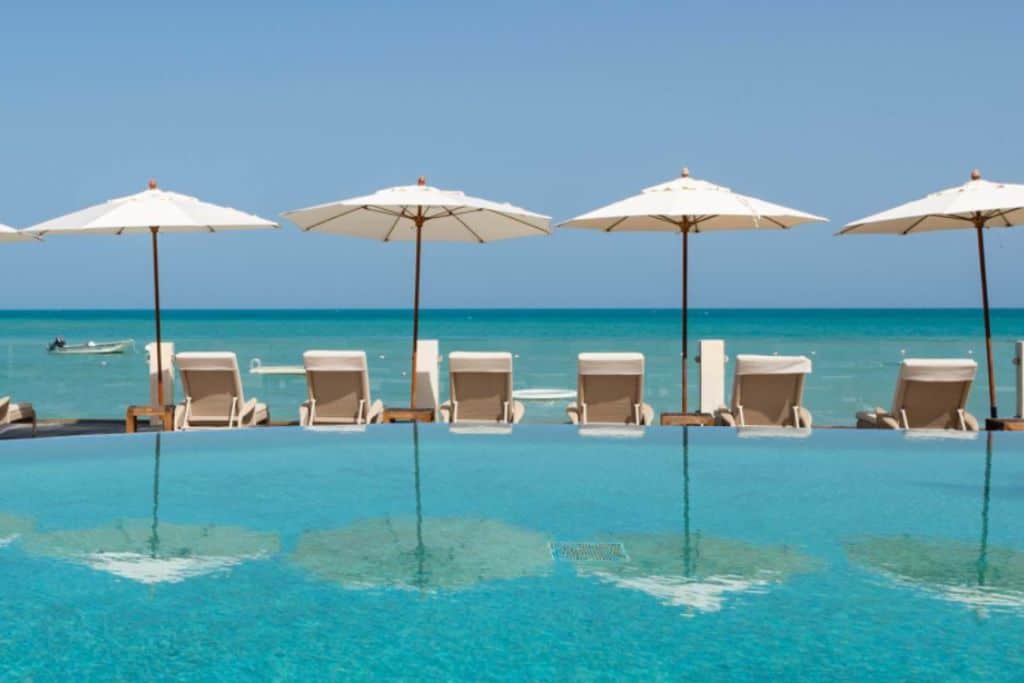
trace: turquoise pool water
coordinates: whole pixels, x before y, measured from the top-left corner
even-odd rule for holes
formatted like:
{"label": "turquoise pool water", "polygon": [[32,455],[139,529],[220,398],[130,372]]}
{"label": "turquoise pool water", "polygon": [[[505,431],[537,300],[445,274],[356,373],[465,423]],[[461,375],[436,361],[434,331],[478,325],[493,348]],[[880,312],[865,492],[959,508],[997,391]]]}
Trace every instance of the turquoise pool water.
{"label": "turquoise pool water", "polygon": [[508,433],[453,433],[444,427],[371,427],[363,432],[306,432],[295,429],[29,440],[0,443],[0,678],[11,680],[459,679],[574,680],[1020,680],[1024,651],[1024,439],[1008,433],[961,439],[908,438],[896,433],[817,431],[803,439],[715,430],[649,429],[641,435],[582,434],[568,426],[529,425]]}
{"label": "turquoise pool water", "polygon": [[[805,402],[818,424],[853,425],[857,411],[890,404],[900,361],[905,357],[975,357],[981,366],[968,407],[978,417],[988,415],[982,317],[979,310],[726,310],[691,310],[691,358],[701,337],[724,339],[728,356],[744,353],[809,355],[815,368],[805,387]],[[42,417],[122,418],[127,405],[148,402],[148,383],[143,346],[154,334],[151,311],[0,311],[0,396],[9,394],[33,402]],[[576,354],[585,351],[640,351],[646,355],[645,399],[658,412],[679,409],[681,324],[678,310],[424,310],[420,334],[440,340],[442,355],[457,350],[505,350],[515,354],[515,388],[575,389]],[[407,401],[411,326],[411,312],[398,310],[172,311],[164,311],[164,338],[176,342],[178,350],[232,350],[238,354],[246,393],[268,403],[274,418],[295,420],[306,390],[303,376],[251,376],[246,369],[254,357],[266,364],[300,364],[303,350],[318,348],[365,349],[368,355],[372,393],[389,405]],[[1024,337],[1024,309],[999,309],[992,312],[1000,414],[1011,415],[1015,407],[1013,342]],[[45,350],[46,343],[59,333],[71,341],[135,338],[139,343],[138,353],[119,356],[51,356]],[[564,400],[527,403],[525,421],[566,421]],[[697,365],[691,365],[690,402],[698,401]],[[441,369],[442,396],[447,397],[447,367]]]}

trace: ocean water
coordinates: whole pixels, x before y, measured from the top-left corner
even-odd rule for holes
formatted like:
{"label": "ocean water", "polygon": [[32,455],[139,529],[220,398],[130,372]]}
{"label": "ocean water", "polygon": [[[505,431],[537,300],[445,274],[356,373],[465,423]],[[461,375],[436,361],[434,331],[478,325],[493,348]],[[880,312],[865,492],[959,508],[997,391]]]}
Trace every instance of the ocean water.
{"label": "ocean water", "polygon": [[[889,405],[899,364],[903,357],[974,357],[979,363],[979,374],[970,399],[970,410],[980,418],[988,415],[982,318],[979,310],[715,310],[691,311],[691,359],[701,338],[725,339],[727,353],[804,354],[812,358],[815,370],[806,385],[805,402],[819,424],[852,424],[857,410]],[[125,406],[148,401],[148,383],[143,346],[154,334],[150,311],[0,311],[0,392],[33,402],[43,417],[123,417]],[[585,351],[641,351],[647,356],[646,400],[658,411],[678,410],[680,386],[679,364],[680,312],[669,310],[424,310],[421,321],[421,337],[440,339],[442,355],[457,350],[506,350],[515,354],[515,388],[575,388],[575,354]],[[372,393],[389,405],[407,402],[411,325],[410,312],[397,310],[231,311],[164,311],[164,337],[180,350],[231,350],[238,354],[247,394],[269,403],[274,419],[295,419],[305,392],[303,377],[249,375],[246,368],[254,357],[266,364],[301,364],[301,353],[308,349],[365,349],[369,357]],[[1011,415],[1016,405],[1012,342],[1024,337],[1024,308],[993,311],[998,395],[1002,414]],[[58,334],[71,342],[135,338],[138,352],[117,356],[51,356],[45,344]],[[526,421],[563,421],[565,401],[527,403]],[[691,364],[690,402],[696,407],[698,367]],[[446,365],[442,367],[442,399],[447,394]]]}
{"label": "ocean water", "polygon": [[649,429],[629,437],[604,437],[557,425],[522,425],[509,434],[455,432],[442,425],[398,425],[354,431],[254,430],[23,440],[0,443],[0,680],[438,680],[1019,681],[1024,663],[1024,436],[1008,433],[970,434],[947,438],[850,430],[819,430],[802,439],[727,430]]}

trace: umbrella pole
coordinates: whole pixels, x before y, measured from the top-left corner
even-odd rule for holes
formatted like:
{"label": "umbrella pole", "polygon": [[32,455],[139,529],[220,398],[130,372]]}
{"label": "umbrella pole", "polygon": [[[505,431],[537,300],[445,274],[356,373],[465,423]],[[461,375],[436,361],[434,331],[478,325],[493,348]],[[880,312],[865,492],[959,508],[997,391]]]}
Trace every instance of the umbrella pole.
{"label": "umbrella pole", "polygon": [[414,289],[413,336],[411,374],[410,408],[415,408],[416,404],[417,376],[418,336],[420,291],[420,278],[422,231],[424,220],[422,213],[422,207],[420,207],[414,220],[416,228],[415,282]]}
{"label": "umbrella pole", "polygon": [[688,403],[687,399],[688,387],[688,287],[688,246],[689,220],[684,216],[682,223],[682,330],[682,356],[681,365],[682,389],[681,410],[684,415],[688,412]]}
{"label": "umbrella pole", "polygon": [[164,401],[163,384],[163,367],[161,333],[161,325],[158,254],[158,227],[154,226],[150,228],[152,245],[154,296],[156,347],[157,371],[157,401],[162,406]]}
{"label": "umbrella pole", "polygon": [[988,376],[990,407],[990,418],[997,418],[998,414],[994,370],[991,333],[990,313],[988,293],[983,231],[984,227],[984,220],[980,215],[976,215],[974,222],[976,228],[982,293],[985,333],[986,350],[988,369]]}

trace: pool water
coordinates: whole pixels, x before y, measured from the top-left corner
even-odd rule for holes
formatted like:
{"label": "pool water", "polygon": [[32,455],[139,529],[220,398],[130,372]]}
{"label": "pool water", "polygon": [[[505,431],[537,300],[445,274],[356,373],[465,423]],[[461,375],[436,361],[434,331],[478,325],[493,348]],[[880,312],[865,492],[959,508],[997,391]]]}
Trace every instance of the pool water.
{"label": "pool water", "polygon": [[0,443],[0,678],[14,680],[462,679],[1020,680],[1024,657],[1024,439],[1011,433],[951,438],[908,437],[897,433],[821,430],[794,438],[769,433],[651,428],[643,432],[582,433],[568,426],[526,425],[508,433],[454,432],[441,425],[369,427],[363,432],[286,429],[28,440]]}

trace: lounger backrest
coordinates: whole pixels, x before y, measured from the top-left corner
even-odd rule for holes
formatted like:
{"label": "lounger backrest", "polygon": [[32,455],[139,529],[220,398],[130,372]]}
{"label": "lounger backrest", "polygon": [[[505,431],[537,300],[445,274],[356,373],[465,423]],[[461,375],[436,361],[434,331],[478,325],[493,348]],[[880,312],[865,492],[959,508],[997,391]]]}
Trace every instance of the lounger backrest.
{"label": "lounger backrest", "polygon": [[510,422],[513,407],[512,388],[512,355],[507,353],[454,352],[449,355],[450,393],[453,409],[452,422],[471,421]]}
{"label": "lounger backrest", "polygon": [[306,351],[303,356],[307,382],[308,398],[313,402],[312,409],[313,423],[359,423],[365,421],[371,402],[366,354],[362,351]]}
{"label": "lounger backrest", "polygon": [[642,353],[581,353],[578,357],[578,373],[577,402],[580,408],[580,424],[638,424],[643,403],[644,357]]}
{"label": "lounger backrest", "polygon": [[237,411],[245,401],[236,356],[233,352],[183,352],[175,355],[174,360],[180,375],[185,396],[190,402],[190,416],[193,421],[227,421],[231,415],[233,402]]}
{"label": "lounger backrest", "polygon": [[732,408],[738,419],[743,415],[740,424],[748,426],[795,426],[794,408],[802,405],[802,396],[806,375],[812,371],[811,360],[803,356],[765,356],[741,354],[737,356],[733,387]]}
{"label": "lounger backrest", "polygon": [[970,391],[977,369],[977,363],[970,359],[906,359],[902,362],[893,401],[892,414],[903,427],[934,429],[962,428],[957,410],[965,409]]}

